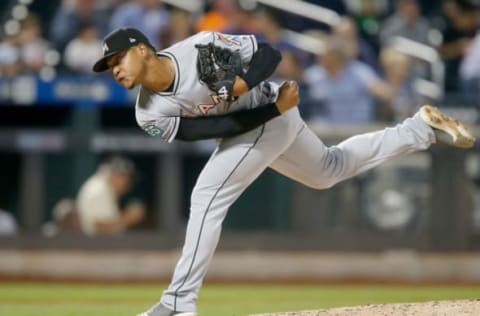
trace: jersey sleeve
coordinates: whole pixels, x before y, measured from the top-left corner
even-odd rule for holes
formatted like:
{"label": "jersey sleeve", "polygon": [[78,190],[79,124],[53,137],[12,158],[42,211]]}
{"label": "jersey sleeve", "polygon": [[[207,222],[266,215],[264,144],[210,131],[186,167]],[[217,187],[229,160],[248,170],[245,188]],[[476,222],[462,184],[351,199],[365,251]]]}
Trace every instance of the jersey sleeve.
{"label": "jersey sleeve", "polygon": [[163,141],[168,142],[172,142],[177,134],[180,120],[180,117],[159,117],[155,119],[141,120],[140,121],[137,116],[137,122],[141,129],[151,136],[156,137]]}
{"label": "jersey sleeve", "polygon": [[155,103],[152,98],[152,94],[141,89],[138,95],[135,110],[136,121],[139,127],[150,136],[158,138],[162,141],[169,142],[173,141],[178,130],[180,118],[180,116],[170,115],[157,109],[160,107],[154,107]]}
{"label": "jersey sleeve", "polygon": [[236,51],[240,53],[244,66],[248,66],[250,63],[254,54],[258,48],[258,44],[256,39],[254,35],[232,35],[216,32],[204,32],[200,35],[202,44],[206,44],[212,41],[214,45]]}

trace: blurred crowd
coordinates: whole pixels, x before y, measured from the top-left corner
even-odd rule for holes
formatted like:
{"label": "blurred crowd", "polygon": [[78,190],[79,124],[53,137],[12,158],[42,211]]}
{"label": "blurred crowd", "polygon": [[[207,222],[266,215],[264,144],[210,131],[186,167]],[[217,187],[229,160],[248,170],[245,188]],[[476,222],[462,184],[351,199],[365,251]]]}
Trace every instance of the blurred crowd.
{"label": "blurred crowd", "polygon": [[[119,26],[132,26],[142,30],[159,50],[200,31],[211,30],[233,34],[254,33],[259,40],[268,42],[282,52],[283,59],[274,76],[274,80],[295,79],[300,83],[303,95],[301,109],[308,119],[340,123],[361,123],[376,120],[397,121],[411,115],[422,102],[439,102],[445,94],[460,96],[466,106],[478,105],[477,86],[480,76],[480,36],[477,32],[480,16],[480,0],[360,0],[356,1],[336,0],[304,0],[337,13],[340,19],[331,25],[324,24],[283,11],[258,5],[254,7],[245,5],[253,2],[232,0],[202,0],[200,9],[195,12],[157,0],[62,0],[48,6],[35,5],[38,1],[29,1],[28,12],[15,8],[15,1],[9,1],[16,19],[6,17],[0,43],[0,76],[9,77],[24,73],[39,73],[46,68],[54,68],[56,74],[70,73],[90,75],[93,62],[100,56],[103,36]],[[299,44],[299,34],[308,36],[310,43],[322,43],[309,49]]]}

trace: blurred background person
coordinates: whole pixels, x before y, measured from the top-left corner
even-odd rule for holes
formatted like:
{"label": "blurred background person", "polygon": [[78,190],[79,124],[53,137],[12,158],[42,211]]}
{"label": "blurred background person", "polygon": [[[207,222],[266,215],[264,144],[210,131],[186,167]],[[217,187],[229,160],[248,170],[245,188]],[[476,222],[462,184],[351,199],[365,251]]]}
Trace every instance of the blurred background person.
{"label": "blurred background person", "polygon": [[[374,70],[369,66],[352,58],[347,45],[337,38],[331,37],[326,39],[324,51],[317,57],[317,63],[306,69],[304,79],[307,86],[310,106],[308,111],[314,119],[336,123],[368,123],[377,119],[377,112],[386,113],[390,112],[389,105],[393,97],[393,91],[389,84],[377,76]],[[376,101],[387,109],[376,109]]]}
{"label": "blurred background person", "polygon": [[461,61],[464,57],[472,41],[476,34],[478,26],[478,17],[480,5],[473,0],[444,0],[443,4],[444,22],[442,33],[443,37],[443,41],[439,50],[444,60],[446,68],[446,76],[445,89],[450,92],[458,92],[460,87],[459,84],[459,69]]}
{"label": "blurred background person", "polygon": [[401,0],[396,1],[395,12],[382,23],[379,35],[381,46],[388,45],[390,40],[394,37],[399,36],[418,42],[429,45],[431,45],[430,32],[432,29],[428,20],[421,15],[421,9],[418,0]]}
{"label": "blurred background person", "polygon": [[16,220],[12,214],[6,210],[0,209],[0,237],[3,236],[9,236],[16,235],[18,232],[18,226]]}
{"label": "blurred background person", "polygon": [[94,0],[63,0],[53,16],[53,20],[50,26],[49,38],[57,49],[62,52],[69,41],[73,39],[78,34],[79,30],[85,23],[89,22],[95,25],[101,38],[108,32],[108,22],[110,18],[106,13],[105,8],[101,6]]}
{"label": "blurred background person", "polygon": [[168,24],[163,28],[161,32],[160,37],[161,42],[164,47],[168,47],[180,41],[193,34],[194,30],[193,21],[194,21],[193,17],[191,13],[185,10],[178,8],[172,8],[170,11]]}
{"label": "blurred background person", "polygon": [[347,47],[348,53],[351,59],[357,59],[362,62],[368,65],[377,71],[378,71],[378,65],[376,53],[371,45],[361,37],[359,35],[357,26],[354,20],[350,17],[343,17],[333,28],[332,32],[334,36],[338,38],[343,41]]}
{"label": "blurred background person", "polygon": [[283,27],[282,16],[277,10],[264,8],[256,12],[256,20],[258,31],[257,40],[264,41],[268,43],[281,52],[282,56],[282,60],[276,69],[273,75],[274,80],[278,81],[287,80],[292,80],[301,81],[303,76],[303,68],[307,65],[308,59],[308,55],[292,45],[286,36]]}
{"label": "blurred background person", "polygon": [[161,41],[161,34],[168,25],[169,13],[165,8],[162,2],[158,0],[130,0],[119,5],[113,12],[110,20],[109,31],[112,31],[118,28],[127,26],[136,28],[143,32],[149,39],[154,46],[159,49],[166,47]]}
{"label": "blurred background person", "polygon": [[50,48],[50,44],[43,36],[43,30],[41,20],[34,14],[30,14],[20,22],[20,30],[17,36],[17,41],[20,51],[20,57],[22,61],[23,70],[27,72],[38,73],[43,68],[46,63],[46,56]]}
{"label": "blurred background person", "polygon": [[359,33],[361,37],[373,47],[377,53],[379,50],[379,33],[383,22],[386,16],[388,16],[390,7],[388,1],[368,0],[359,0],[357,1],[346,1],[349,11],[354,18],[358,27]]}
{"label": "blurred background person", "polygon": [[98,31],[94,24],[90,23],[85,23],[79,28],[78,33],[66,46],[64,54],[64,62],[66,67],[71,70],[80,73],[86,74],[91,73],[91,65],[101,56],[102,46],[102,42],[99,36]]}
{"label": "blurred background person", "polygon": [[139,223],[144,219],[145,209],[143,204],[136,201],[128,204],[121,210],[120,203],[121,198],[130,190],[135,172],[133,163],[129,160],[122,157],[115,156],[100,165],[96,173],[86,180],[82,186],[77,197],[77,207],[80,224],[82,230],[86,235],[115,234],[123,232],[135,225]]}
{"label": "blurred background person", "polygon": [[195,32],[208,31],[214,31],[226,33],[227,30],[235,28],[235,20],[234,16],[241,10],[238,4],[238,0],[211,0],[206,2],[207,3],[205,12],[199,16],[195,25]]}
{"label": "blurred background person", "polygon": [[465,54],[461,61],[460,70],[460,76],[463,81],[476,80],[480,79],[480,32],[477,32],[477,34],[469,46],[466,50]]}
{"label": "blurred background person", "polygon": [[379,57],[382,70],[384,74],[384,78],[391,88],[393,92],[393,96],[390,105],[393,112],[391,117],[396,121],[400,121],[413,115],[418,109],[422,103],[422,98],[415,89],[413,84],[415,77],[412,71],[412,67],[413,63],[412,59],[408,56],[391,47],[386,47],[382,49]]}
{"label": "blurred background person", "polygon": [[11,35],[9,36],[5,36],[1,42],[0,40],[0,77],[12,77],[22,72],[23,66],[21,59],[20,53],[20,49],[17,42],[17,36]]}
{"label": "blurred background person", "polygon": [[464,56],[461,61],[459,70],[460,84],[460,90],[462,91],[462,95],[466,97],[468,101],[477,107],[480,105],[480,95],[479,91],[480,87],[480,32],[477,33],[471,44],[467,49]]}

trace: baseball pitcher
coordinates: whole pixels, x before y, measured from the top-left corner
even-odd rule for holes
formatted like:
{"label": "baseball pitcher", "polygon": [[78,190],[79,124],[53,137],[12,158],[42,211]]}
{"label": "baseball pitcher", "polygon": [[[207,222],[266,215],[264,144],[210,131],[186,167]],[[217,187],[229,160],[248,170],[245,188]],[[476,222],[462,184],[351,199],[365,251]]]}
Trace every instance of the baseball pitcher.
{"label": "baseball pitcher", "polygon": [[415,151],[427,149],[431,144],[442,141],[454,146],[468,148],[473,146],[475,139],[463,124],[445,115],[432,106],[423,106],[417,114],[394,127],[371,133],[354,136],[335,146],[327,147],[308,127],[302,119],[296,106],[299,101],[297,83],[285,82],[279,86],[266,80],[273,72],[281,59],[280,53],[265,43],[258,43],[253,35],[234,36],[213,32],[201,32],[159,52],[156,51],[144,34],[133,28],[120,28],[107,35],[104,40],[103,57],[92,68],[97,72],[109,70],[117,82],[128,89],[140,86],[135,108],[138,125],[148,134],[162,141],[185,140],[218,139],[218,145],[201,172],[192,193],[190,212],[184,246],[170,284],[157,304],[139,316],[195,316],[197,297],[220,236],[222,223],[230,206],[255,179],[268,167],[310,187],[324,189],[387,161]]}

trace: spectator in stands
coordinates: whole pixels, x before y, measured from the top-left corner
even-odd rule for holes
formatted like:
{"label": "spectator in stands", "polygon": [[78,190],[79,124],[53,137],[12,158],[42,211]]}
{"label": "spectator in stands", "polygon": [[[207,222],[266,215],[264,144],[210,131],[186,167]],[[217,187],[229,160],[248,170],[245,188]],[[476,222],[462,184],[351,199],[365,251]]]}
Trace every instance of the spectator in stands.
{"label": "spectator in stands", "polygon": [[229,18],[230,20],[227,28],[224,32],[228,34],[237,34],[241,35],[246,34],[257,34],[258,30],[257,26],[255,22],[256,18],[253,10],[246,10],[242,7],[238,5],[238,10],[235,11],[233,15]]}
{"label": "spectator in stands", "polygon": [[378,35],[384,18],[389,11],[389,6],[387,1],[369,0],[361,0],[357,1],[349,1],[347,2],[349,10],[356,19],[359,31],[363,39],[369,43],[374,47],[375,51],[379,51],[379,42]]}
{"label": "spectator in stands", "polygon": [[122,157],[113,157],[101,165],[95,174],[90,177],[82,186],[77,197],[77,208],[82,230],[86,235],[114,234],[123,232],[129,228],[141,222],[144,218],[144,208],[143,204],[137,202],[129,203],[122,211],[120,208],[120,199],[129,191],[134,175],[134,166],[132,162]]}
{"label": "spectator in stands", "polygon": [[21,21],[20,30],[17,36],[17,42],[20,49],[20,57],[22,61],[23,69],[25,71],[36,73],[40,71],[45,65],[46,59],[46,55],[50,48],[50,43],[42,37],[42,25],[40,20],[35,14],[31,14]]}
{"label": "spectator in stands", "polygon": [[199,17],[195,26],[195,32],[206,31],[215,31],[230,34],[256,34],[255,23],[252,23],[252,14],[244,9],[239,5],[238,0],[211,0],[209,5],[205,13]]}
{"label": "spectator in stands", "polygon": [[414,41],[429,45],[433,44],[429,37],[432,29],[428,20],[421,15],[421,11],[418,0],[399,0],[396,4],[395,12],[388,18],[383,23],[379,34],[381,46],[387,46],[392,38],[397,36],[407,38]]}
{"label": "spectator in stands", "polygon": [[377,76],[372,68],[361,62],[352,59],[344,42],[332,37],[326,40],[324,53],[319,55],[318,63],[308,68],[305,72],[305,82],[308,88],[308,94],[310,98],[310,119],[324,120],[335,123],[367,123],[376,119],[376,100],[380,101],[386,111],[393,97],[393,91],[389,85]]}
{"label": "spectator in stands", "polygon": [[460,88],[463,94],[472,105],[478,106],[480,103],[480,38],[480,32],[478,32],[471,44],[467,50],[461,62],[459,74],[460,74],[461,84]]}
{"label": "spectator in stands", "polygon": [[306,66],[308,56],[290,43],[282,28],[282,24],[280,20],[280,15],[277,10],[264,9],[259,11],[256,15],[259,34],[256,38],[260,41],[265,41],[281,52],[282,56],[282,60],[276,69],[273,75],[274,79],[280,81],[284,79],[301,81],[303,77],[303,67]]}
{"label": "spectator in stands", "polygon": [[0,236],[9,236],[17,234],[18,230],[18,226],[16,221],[12,214],[6,210],[0,209]]}
{"label": "spectator in stands", "polygon": [[375,70],[378,70],[378,65],[376,53],[369,43],[359,36],[358,29],[353,19],[349,17],[343,17],[333,28],[333,35],[341,40],[343,40],[347,47],[350,58],[358,60],[365,63]]}
{"label": "spectator in stands", "polygon": [[17,36],[6,36],[0,44],[0,77],[10,77],[14,76],[18,74],[22,71],[22,65],[20,55],[20,50],[17,43]]}
{"label": "spectator in stands", "polygon": [[446,91],[459,91],[459,70],[460,64],[466,53],[468,48],[476,34],[478,22],[477,18],[479,10],[479,4],[470,0],[445,0],[443,7],[446,20],[446,25],[443,31],[443,42],[440,48],[440,52],[446,64]]}
{"label": "spectator in stands", "polygon": [[64,54],[64,64],[70,69],[76,72],[88,74],[92,72],[91,65],[92,64],[101,57],[102,45],[102,41],[98,35],[98,31],[93,23],[87,23],[80,27],[79,31],[76,37],[71,40],[66,46]]}
{"label": "spectator in stands", "polygon": [[55,14],[50,25],[50,34],[49,38],[58,50],[62,52],[69,41],[77,35],[81,27],[86,23],[93,23],[96,27],[99,33],[99,37],[103,37],[108,31],[108,17],[105,13],[104,9],[99,7],[95,0],[63,0],[59,8]]}
{"label": "spectator in stands", "polygon": [[414,80],[414,74],[412,71],[413,60],[408,56],[391,47],[384,47],[380,54],[380,64],[385,76],[385,79],[391,87],[394,94],[391,103],[391,107],[393,111],[393,115],[392,119],[396,121],[400,121],[414,114],[422,103],[422,98],[415,89],[413,84]]}
{"label": "spectator in stands", "polygon": [[161,43],[161,34],[168,25],[169,13],[164,7],[161,1],[157,0],[130,0],[118,6],[112,15],[109,27],[110,31],[122,27],[133,27],[143,32],[150,40],[155,47],[159,49],[165,47],[164,43]]}
{"label": "spectator in stands", "polygon": [[193,22],[192,15],[187,11],[177,8],[173,8],[170,12],[170,16],[169,21],[167,26],[162,30],[160,39],[162,44],[166,47],[168,47],[180,41],[193,34]]}
{"label": "spectator in stands", "polygon": [[473,40],[472,39],[471,45],[467,48],[465,53],[461,62],[460,71],[460,75],[462,80],[466,81],[480,79],[480,33],[479,31]]}
{"label": "spectator in stands", "polygon": [[208,31],[213,31],[224,32],[228,27],[228,17],[234,9],[232,6],[233,0],[221,1],[212,0],[210,6],[205,11],[197,20],[195,27],[195,32]]}

